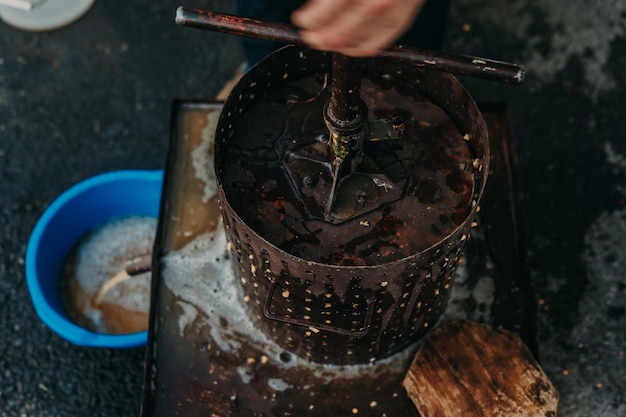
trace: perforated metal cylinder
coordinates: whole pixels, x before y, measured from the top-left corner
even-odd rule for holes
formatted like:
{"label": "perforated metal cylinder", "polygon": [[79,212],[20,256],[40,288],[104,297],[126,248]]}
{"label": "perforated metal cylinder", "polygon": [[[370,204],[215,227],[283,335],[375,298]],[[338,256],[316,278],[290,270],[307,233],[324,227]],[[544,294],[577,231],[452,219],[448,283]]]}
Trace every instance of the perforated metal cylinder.
{"label": "perforated metal cylinder", "polygon": [[[450,233],[427,247],[403,257],[371,265],[337,265],[294,255],[278,247],[242,219],[225,189],[224,176],[232,167],[223,159],[246,113],[277,88],[288,82],[316,74],[322,76],[331,70],[330,55],[286,46],[252,68],[234,88],[222,111],[216,134],[215,157],[219,199],[227,234],[232,246],[234,270],[240,279],[243,296],[253,319],[262,331],[286,350],[316,362],[338,364],[367,363],[393,354],[415,342],[437,323],[446,306],[455,272],[463,253],[464,243],[469,239],[471,226],[482,196],[488,171],[489,152],[485,122],[471,96],[453,76],[373,59],[363,61],[363,76],[383,78],[392,84],[400,83],[432,101],[442,108],[458,126],[473,155],[466,168],[473,174],[473,192],[467,208],[467,214]],[[413,91],[405,91],[408,97]]]}

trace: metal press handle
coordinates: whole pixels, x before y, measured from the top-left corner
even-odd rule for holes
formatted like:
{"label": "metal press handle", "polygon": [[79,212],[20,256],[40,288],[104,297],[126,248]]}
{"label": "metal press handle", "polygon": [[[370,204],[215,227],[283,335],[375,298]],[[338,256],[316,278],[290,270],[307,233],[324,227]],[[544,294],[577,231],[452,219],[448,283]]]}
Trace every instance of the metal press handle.
{"label": "metal press handle", "polygon": [[[520,84],[524,81],[525,72],[524,68],[518,65],[489,59],[422,49],[399,45],[395,45],[379,54],[379,57],[386,58],[394,62],[407,63],[429,69],[480,78],[512,84]],[[304,45],[296,27],[285,23],[264,21],[209,11],[179,7],[176,13],[176,23],[180,25],[282,43]]]}

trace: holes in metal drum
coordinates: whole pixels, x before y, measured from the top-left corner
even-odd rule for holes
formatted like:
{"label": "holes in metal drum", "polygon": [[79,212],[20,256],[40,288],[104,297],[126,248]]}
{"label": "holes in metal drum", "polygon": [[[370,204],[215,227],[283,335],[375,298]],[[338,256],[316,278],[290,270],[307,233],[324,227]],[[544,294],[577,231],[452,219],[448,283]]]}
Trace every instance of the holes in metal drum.
{"label": "holes in metal drum", "polygon": [[265,270],[263,276],[268,283],[272,283],[274,281],[274,277],[273,276],[269,270]]}

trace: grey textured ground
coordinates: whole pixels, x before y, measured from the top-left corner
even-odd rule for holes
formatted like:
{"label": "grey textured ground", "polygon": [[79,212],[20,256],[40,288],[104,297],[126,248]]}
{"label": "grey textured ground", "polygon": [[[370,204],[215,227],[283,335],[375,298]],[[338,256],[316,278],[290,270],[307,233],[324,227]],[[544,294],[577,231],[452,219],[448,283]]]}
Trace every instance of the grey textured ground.
{"label": "grey textured ground", "polygon": [[[626,416],[626,206],[626,125],[623,117],[626,86],[625,60],[626,44],[626,1],[551,0],[540,2],[492,2],[466,0],[457,1],[448,44],[451,49],[471,54],[493,56],[525,64],[528,80],[522,88],[493,87],[472,81],[470,88],[478,100],[504,100],[510,107],[518,153],[523,194],[522,213],[525,220],[531,273],[540,301],[540,351],[543,366],[561,393],[561,416]],[[465,23],[471,27],[469,31],[462,30]]]}
{"label": "grey textured ground", "polygon": [[[143,350],[97,350],[74,347],[50,332],[35,316],[25,284],[23,268],[27,239],[38,217],[53,199],[71,185],[94,174],[121,168],[162,168],[167,148],[169,104],[173,98],[212,98],[240,62],[241,56],[236,39],[174,26],[173,19],[178,2],[137,0],[130,2],[97,1],[91,12],[77,23],[58,31],[40,34],[25,33],[0,23],[0,278],[0,416],[138,416],[143,378]],[[522,208],[531,274],[541,303],[539,335],[542,365],[561,393],[561,416],[626,416],[626,174],[626,70],[626,0],[559,0],[500,2],[481,0],[453,0],[446,50],[522,63],[528,70],[527,81],[521,88],[463,79],[478,101],[502,101],[509,105],[516,141],[523,198]],[[231,1],[191,1],[184,5],[231,11]]]}

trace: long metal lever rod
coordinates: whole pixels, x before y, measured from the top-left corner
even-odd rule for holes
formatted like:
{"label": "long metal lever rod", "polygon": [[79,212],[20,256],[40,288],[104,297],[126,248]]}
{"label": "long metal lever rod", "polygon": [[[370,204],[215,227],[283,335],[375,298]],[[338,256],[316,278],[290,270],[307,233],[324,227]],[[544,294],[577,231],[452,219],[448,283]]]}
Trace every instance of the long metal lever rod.
{"label": "long metal lever rod", "polygon": [[[440,71],[514,84],[521,84],[524,79],[525,71],[523,67],[518,65],[489,59],[422,49],[399,45],[395,45],[381,53],[379,57],[430,69]],[[176,24],[202,29],[288,44],[304,45],[296,27],[285,23],[264,21],[208,11],[178,7],[176,15]]]}

